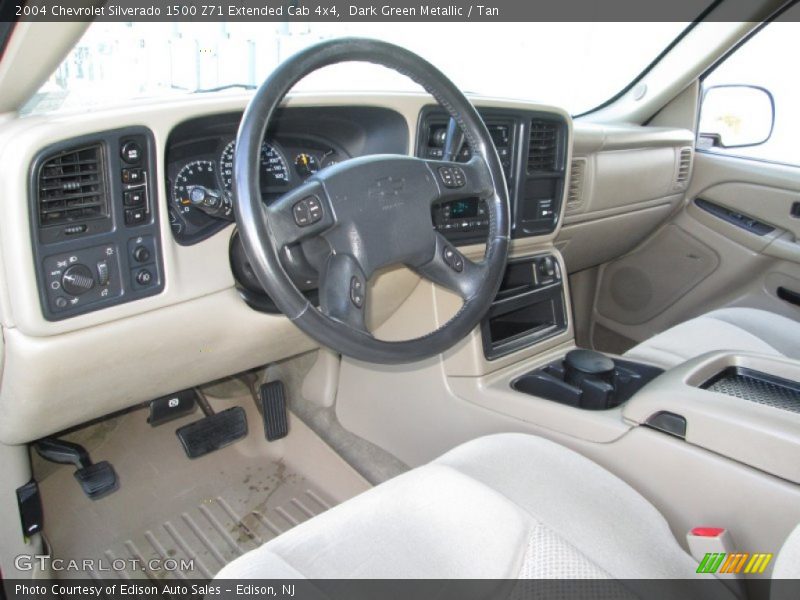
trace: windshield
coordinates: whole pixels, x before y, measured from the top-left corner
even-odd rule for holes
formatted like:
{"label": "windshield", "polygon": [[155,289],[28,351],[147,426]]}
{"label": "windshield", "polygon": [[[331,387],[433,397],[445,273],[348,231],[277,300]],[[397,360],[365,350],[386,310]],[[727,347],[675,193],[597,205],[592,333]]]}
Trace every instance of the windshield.
{"label": "windshield", "polygon": [[[560,106],[574,114],[585,112],[605,102],[625,87],[685,29],[688,23],[251,23],[113,23],[95,22],[22,112],[29,113],[89,109],[146,97],[152,98],[210,90],[234,85],[257,86],[280,62],[298,50],[325,39],[349,35],[373,37],[401,45],[431,61],[465,91],[481,95],[540,102]],[[376,66],[351,63],[325,68],[302,81],[296,89],[307,91],[419,91],[418,87],[405,77]]]}

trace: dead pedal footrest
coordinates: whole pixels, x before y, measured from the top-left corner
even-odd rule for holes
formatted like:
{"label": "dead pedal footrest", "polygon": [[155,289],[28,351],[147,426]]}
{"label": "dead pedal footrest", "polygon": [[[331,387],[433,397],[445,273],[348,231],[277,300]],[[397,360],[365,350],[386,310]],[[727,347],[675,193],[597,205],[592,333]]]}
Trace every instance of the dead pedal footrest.
{"label": "dead pedal footrest", "polygon": [[186,453],[189,458],[196,458],[227,446],[246,436],[248,432],[245,410],[239,405],[208,416],[178,428],[176,433]]}

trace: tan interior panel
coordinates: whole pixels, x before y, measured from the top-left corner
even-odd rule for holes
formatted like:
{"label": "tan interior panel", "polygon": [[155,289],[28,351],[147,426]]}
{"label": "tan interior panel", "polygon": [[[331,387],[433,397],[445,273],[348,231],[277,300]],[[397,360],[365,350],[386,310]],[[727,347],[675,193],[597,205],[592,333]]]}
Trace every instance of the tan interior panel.
{"label": "tan interior panel", "polygon": [[643,240],[669,216],[671,208],[668,204],[590,221],[569,224],[562,227],[556,245],[562,254],[569,273],[575,273],[611,260],[628,252]]}
{"label": "tan interior panel", "polygon": [[719,258],[711,247],[674,225],[668,225],[636,252],[606,266],[603,272],[597,307],[599,313],[620,323],[631,325],[644,323],[662,312],[713,272],[719,266]]}
{"label": "tan interior panel", "polygon": [[598,153],[595,159],[597,174],[586,211],[601,211],[670,195],[673,191],[675,164],[675,150],[671,148],[651,148]]}
{"label": "tan interior panel", "polygon": [[[784,287],[795,292],[800,291],[800,246],[796,241],[800,221],[789,216],[790,207],[800,196],[800,169],[791,166],[699,152],[694,157],[692,182],[682,210],[676,214],[669,226],[661,230],[626,257],[601,269],[595,306],[593,330],[600,328],[638,342],[692,317],[726,306],[744,306],[764,309],[800,320],[800,308],[777,297],[778,287]],[[696,205],[693,200],[699,197],[763,221],[777,229],[761,236],[716,216]],[[664,303],[662,297],[643,302],[650,295],[656,298],[655,290],[647,291],[648,279],[647,270],[659,274],[660,284],[671,281],[671,290],[684,290],[673,294],[672,302],[655,311],[655,305]],[[676,260],[681,254],[702,256],[697,249],[705,249],[705,260]],[[619,270],[626,267],[636,269],[619,275]],[[662,243],[661,251],[653,252],[653,245]],[[696,263],[708,262],[709,269],[703,269]],[[712,253],[718,263],[715,269],[710,268],[714,261]],[[696,281],[691,285],[687,282],[692,276]]]}

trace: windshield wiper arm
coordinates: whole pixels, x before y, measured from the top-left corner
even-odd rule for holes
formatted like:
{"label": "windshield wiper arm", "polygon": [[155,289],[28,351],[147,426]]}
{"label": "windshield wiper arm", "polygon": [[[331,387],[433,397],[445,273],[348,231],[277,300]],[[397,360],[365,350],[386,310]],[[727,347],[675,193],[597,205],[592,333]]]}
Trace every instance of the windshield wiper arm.
{"label": "windshield wiper arm", "polygon": [[196,93],[208,93],[221,91],[225,90],[230,89],[240,88],[246,90],[254,90],[257,86],[250,84],[239,83],[235,83],[209,88],[198,89],[193,92]]}

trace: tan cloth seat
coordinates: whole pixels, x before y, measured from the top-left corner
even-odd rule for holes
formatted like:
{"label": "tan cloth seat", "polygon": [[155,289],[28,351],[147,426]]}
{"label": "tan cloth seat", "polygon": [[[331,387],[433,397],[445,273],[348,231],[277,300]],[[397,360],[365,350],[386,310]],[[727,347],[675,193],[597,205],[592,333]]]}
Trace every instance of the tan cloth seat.
{"label": "tan cloth seat", "polygon": [[[591,461],[569,449],[539,437],[520,434],[500,434],[474,440],[455,449],[427,465],[409,471],[306,522],[227,565],[217,578],[489,578],[688,579],[696,577],[697,562],[677,544],[663,516],[629,485]],[[711,597],[733,598],[726,585],[713,585]],[[678,591],[674,597],[689,597]]]}
{"label": "tan cloth seat", "polygon": [[800,359],[800,322],[763,310],[749,308],[736,307],[717,310],[679,324],[641,343],[626,353],[626,357],[655,364],[668,368],[705,353],[717,350],[748,351]]}

